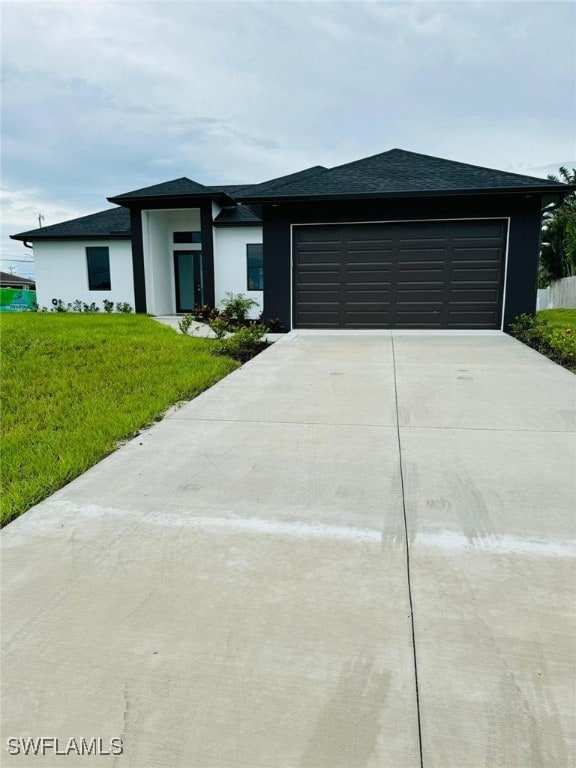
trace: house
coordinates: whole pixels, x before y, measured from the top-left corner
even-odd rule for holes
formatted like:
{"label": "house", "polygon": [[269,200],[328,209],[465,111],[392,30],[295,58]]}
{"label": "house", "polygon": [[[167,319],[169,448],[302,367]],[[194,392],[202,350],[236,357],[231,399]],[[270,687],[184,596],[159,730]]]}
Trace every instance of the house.
{"label": "house", "polygon": [[36,307],[35,281],[6,272],[0,271],[0,312],[11,312],[34,311]]}
{"label": "house", "polygon": [[38,304],[47,307],[53,298],[101,303],[103,299],[129,302],[137,311],[158,315],[189,312],[196,304],[218,304],[227,292],[242,293],[258,301],[266,319],[279,318],[286,328],[350,328],[505,329],[518,314],[535,311],[542,207],[563,198],[572,188],[560,183],[471,165],[395,149],[330,169],[319,166],[259,184],[206,186],[185,177],[107,198],[117,206],[88,216],[11,236],[34,246]]}
{"label": "house", "polygon": [[35,290],[35,282],[33,280],[2,271],[0,271],[0,288],[7,288],[19,290]]}

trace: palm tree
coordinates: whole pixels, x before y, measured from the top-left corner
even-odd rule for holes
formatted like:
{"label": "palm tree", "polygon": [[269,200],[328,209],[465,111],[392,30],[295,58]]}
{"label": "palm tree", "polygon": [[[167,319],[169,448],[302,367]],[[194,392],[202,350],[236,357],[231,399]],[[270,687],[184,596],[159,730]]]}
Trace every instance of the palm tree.
{"label": "palm tree", "polygon": [[[570,192],[560,205],[551,205],[544,211],[542,234],[539,276],[539,287],[544,287],[554,280],[576,275],[576,192]],[[569,170],[564,167],[560,167],[559,176],[552,174],[548,175],[548,180],[576,185],[576,169]]]}

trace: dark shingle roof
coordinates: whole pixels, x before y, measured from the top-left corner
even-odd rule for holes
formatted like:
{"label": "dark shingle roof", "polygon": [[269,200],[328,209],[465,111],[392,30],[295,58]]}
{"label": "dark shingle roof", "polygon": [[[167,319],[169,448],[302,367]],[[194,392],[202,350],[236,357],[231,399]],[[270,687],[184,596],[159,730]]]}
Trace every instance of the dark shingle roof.
{"label": "dark shingle roof", "polygon": [[306,184],[321,176],[329,170],[323,166],[317,165],[304,170],[290,174],[285,176],[279,177],[236,191],[236,197],[243,196],[249,197],[267,194],[269,190],[279,191],[287,188],[294,184]]}
{"label": "dark shingle roof", "polygon": [[35,286],[35,281],[31,279],[23,277],[13,274],[2,271],[0,271],[0,285],[7,285],[7,286],[15,284],[22,285]]}
{"label": "dark shingle roof", "polygon": [[209,196],[217,192],[214,188],[205,186],[186,177],[182,177],[177,179],[169,181],[109,197],[108,199],[114,201],[158,197],[193,196]]}
{"label": "dark shingle roof", "polygon": [[232,208],[223,208],[214,220],[214,226],[261,225],[261,218],[252,210],[248,206],[242,205],[238,205]]}
{"label": "dark shingle roof", "polygon": [[12,235],[12,239],[23,240],[58,239],[62,237],[70,238],[101,237],[130,238],[131,233],[130,220],[130,213],[128,209],[121,207],[116,207],[110,209],[64,222]]}
{"label": "dark shingle roof", "polygon": [[341,197],[423,195],[455,192],[510,191],[533,189],[567,189],[564,185],[533,177],[525,176],[443,159],[397,149],[339,166],[322,173],[296,176],[292,179],[269,182],[252,188],[240,199],[253,200],[288,198]]}
{"label": "dark shingle roof", "polygon": [[232,185],[213,185],[212,188],[220,192],[223,192],[229,195],[233,195],[238,192],[248,189],[252,188],[255,184],[234,184]]}

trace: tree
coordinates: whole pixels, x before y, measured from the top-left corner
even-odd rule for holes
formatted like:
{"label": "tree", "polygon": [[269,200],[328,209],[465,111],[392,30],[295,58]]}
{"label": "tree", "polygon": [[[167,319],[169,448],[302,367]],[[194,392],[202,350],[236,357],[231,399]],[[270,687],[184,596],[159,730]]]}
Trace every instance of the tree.
{"label": "tree", "polygon": [[[542,233],[539,279],[540,288],[547,286],[551,281],[576,275],[576,192],[572,191],[566,196],[561,204],[548,206],[544,211]],[[569,170],[564,167],[560,167],[558,176],[552,174],[548,175],[548,180],[576,185],[576,169]]]}

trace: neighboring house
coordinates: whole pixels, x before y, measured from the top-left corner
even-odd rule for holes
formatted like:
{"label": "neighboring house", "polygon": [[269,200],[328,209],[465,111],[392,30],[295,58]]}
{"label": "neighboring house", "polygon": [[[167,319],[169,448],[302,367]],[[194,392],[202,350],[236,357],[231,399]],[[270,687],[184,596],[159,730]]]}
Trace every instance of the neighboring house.
{"label": "neighboring house", "polygon": [[36,304],[35,281],[6,272],[0,271],[0,312],[18,312],[35,310]]}
{"label": "neighboring house", "polygon": [[107,198],[118,207],[70,221],[11,236],[34,245],[38,304],[47,307],[53,298],[101,303],[103,298],[130,303],[137,311],[158,315],[188,312],[197,304],[218,304],[227,292],[242,293],[260,302],[265,319],[279,318],[286,328],[425,328],[504,329],[518,314],[535,310],[542,207],[565,196],[571,188],[563,184],[395,149],[330,169],[319,166],[257,185],[204,186],[186,177]]}
{"label": "neighboring house", "polygon": [[0,288],[8,288],[20,290],[35,290],[35,281],[30,279],[11,274],[0,270]]}

